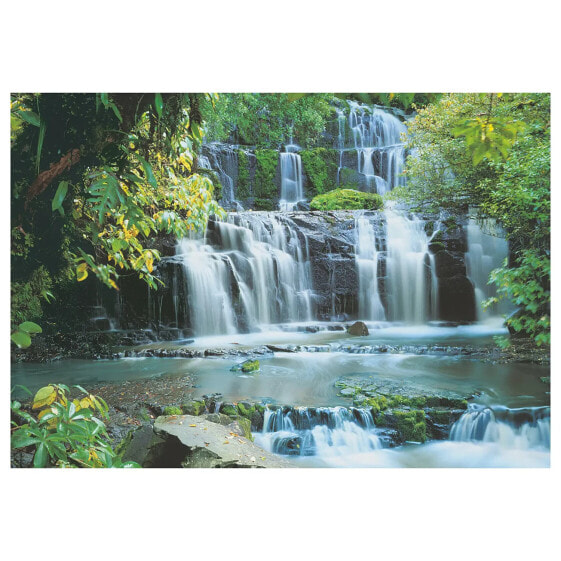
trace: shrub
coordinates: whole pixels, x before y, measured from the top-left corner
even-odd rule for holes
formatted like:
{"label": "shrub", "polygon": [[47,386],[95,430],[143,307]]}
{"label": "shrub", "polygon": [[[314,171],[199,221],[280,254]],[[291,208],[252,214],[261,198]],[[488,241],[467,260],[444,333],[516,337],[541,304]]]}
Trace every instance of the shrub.
{"label": "shrub", "polygon": [[51,384],[38,390],[33,400],[31,410],[38,410],[37,418],[23,409],[20,401],[12,401],[11,408],[13,415],[26,421],[21,425],[12,420],[11,448],[15,449],[34,447],[33,467],[43,467],[52,466],[68,468],[75,467],[141,467],[135,462],[123,462],[110,445],[105,423],[93,414],[97,412],[103,418],[107,418],[108,406],[102,398],[89,393],[79,385],[72,386],[80,391],[83,396],[70,401],[70,388],[62,384]]}
{"label": "shrub", "polygon": [[382,208],[383,204],[383,200],[380,195],[373,193],[367,193],[349,189],[336,189],[327,193],[314,197],[310,204],[312,210],[349,210],[362,209],[377,210]]}

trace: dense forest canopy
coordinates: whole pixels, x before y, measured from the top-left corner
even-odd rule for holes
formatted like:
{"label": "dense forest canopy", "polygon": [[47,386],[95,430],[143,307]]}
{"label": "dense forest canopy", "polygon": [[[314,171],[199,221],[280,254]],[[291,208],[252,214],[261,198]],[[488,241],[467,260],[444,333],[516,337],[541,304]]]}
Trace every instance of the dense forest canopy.
{"label": "dense forest canopy", "polygon": [[[313,149],[345,100],[396,107],[407,114],[408,136],[407,187],[395,189],[385,197],[401,200],[419,209],[476,209],[480,216],[498,219],[505,229],[511,245],[510,261],[491,274],[500,295],[513,301],[520,311],[507,320],[512,330],[532,336],[537,344],[549,343],[550,269],[550,100],[548,94],[165,94],[13,94],[11,103],[12,211],[11,247],[12,261],[12,338],[17,345],[27,346],[30,332],[18,328],[23,322],[40,322],[53,302],[72,302],[79,298],[80,284],[94,276],[113,290],[118,290],[120,277],[137,276],[156,289],[160,281],[153,271],[160,256],[154,240],[160,235],[182,236],[203,228],[209,214],[220,214],[220,187],[210,174],[199,170],[197,159],[203,141],[224,141],[261,148],[263,155],[292,141]],[[317,168],[317,194],[335,190],[339,185],[329,183]],[[316,161],[309,157],[310,170]]]}

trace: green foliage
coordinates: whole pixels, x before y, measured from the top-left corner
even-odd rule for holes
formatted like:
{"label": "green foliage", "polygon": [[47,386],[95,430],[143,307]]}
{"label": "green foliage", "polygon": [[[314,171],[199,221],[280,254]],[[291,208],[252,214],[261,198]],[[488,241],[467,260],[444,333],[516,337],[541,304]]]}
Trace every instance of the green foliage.
{"label": "green foliage", "polygon": [[229,369],[232,371],[240,371],[246,373],[259,371],[260,367],[259,360],[255,359],[249,359],[241,363],[233,366]]}
{"label": "green foliage", "polygon": [[278,197],[277,188],[274,181],[278,164],[278,151],[271,149],[262,149],[255,152],[257,163],[255,178],[255,195],[257,198],[270,199]]}
{"label": "green foliage", "polygon": [[333,108],[329,103],[334,97],[329,94],[306,94],[297,99],[292,94],[276,93],[261,94],[257,93],[237,93],[235,94],[220,94],[213,107],[209,102],[202,108],[208,131],[207,140],[225,141],[231,140],[237,143],[254,146],[258,148],[276,148],[292,136],[305,146],[315,146],[325,129],[326,121],[333,116]]}
{"label": "green foliage", "polygon": [[394,414],[396,418],[397,430],[399,431],[401,438],[405,441],[411,441],[424,443],[426,439],[426,427],[425,414],[423,410],[413,410],[409,411],[395,411]]}
{"label": "green foliage", "polygon": [[243,200],[247,199],[250,195],[249,186],[249,158],[247,154],[244,150],[239,149],[237,152],[238,158],[238,172],[237,193],[237,197],[239,200]]}
{"label": "green foliage", "polygon": [[[102,419],[107,418],[108,407],[103,399],[88,392],[79,386],[71,386],[78,389],[83,397],[70,400],[70,388],[62,384],[51,384],[40,389],[35,395],[31,410],[39,410],[36,417],[24,409],[19,401],[12,401],[11,406],[12,415],[24,421],[21,425],[12,420],[11,448],[16,449],[33,447],[34,451],[33,467],[45,467],[52,466],[68,468],[73,467],[141,467],[134,462],[122,462],[110,445],[105,424]],[[96,413],[102,418],[97,418]]]}
{"label": "green foliage", "polygon": [[45,266],[41,266],[33,271],[28,282],[11,282],[11,318],[12,330],[16,325],[29,320],[39,320],[43,315],[42,300],[49,302],[53,297],[51,292],[52,288],[52,279]]}
{"label": "green foliage", "polygon": [[173,416],[182,415],[182,412],[181,408],[172,406],[167,406],[166,408],[165,406],[163,413],[164,415]]}
{"label": "green foliage", "polygon": [[477,207],[480,216],[494,218],[504,227],[510,246],[510,263],[492,273],[491,281],[497,283],[499,298],[508,298],[523,309],[515,316],[506,320],[513,331],[532,336],[538,345],[549,343],[549,326],[550,176],[550,95],[531,94],[450,94],[418,111],[417,115],[409,124],[409,147],[416,149],[407,161],[408,191],[393,191],[388,197],[398,197],[418,209],[433,210],[448,208],[457,211],[465,211],[468,205]]}
{"label": "green foliage", "polygon": [[255,198],[252,205],[254,210],[265,211],[271,212],[275,210],[275,206],[273,202],[269,199],[261,198],[257,197],[259,198]]}
{"label": "green foliage", "polygon": [[314,196],[318,194],[322,194],[328,191],[334,187],[337,170],[337,151],[324,148],[316,148],[309,150],[304,150],[300,152],[302,163],[303,171],[311,185],[308,189],[310,196]]}
{"label": "green foliage", "polygon": [[[192,172],[194,155],[200,146],[204,135],[199,105],[205,98],[212,102],[213,97],[200,94],[102,94],[17,94],[12,96],[12,222],[17,225],[12,231],[13,281],[19,294],[31,278],[30,263],[44,265],[56,285],[64,288],[70,270],[74,269],[76,278],[83,282],[91,272],[108,286],[117,289],[119,274],[134,274],[154,288],[158,287],[152,270],[160,257],[152,245],[157,234],[164,233],[182,237],[194,230],[203,230],[209,214],[221,212],[214,199],[211,179]],[[40,315],[37,305],[31,315],[23,314],[28,319]]]}
{"label": "green foliage", "polygon": [[11,340],[20,348],[28,348],[31,344],[31,337],[35,334],[42,332],[42,328],[34,322],[26,321],[19,325],[15,331],[11,335]]}
{"label": "green foliage", "polygon": [[550,305],[551,301],[550,284],[550,260],[548,256],[542,255],[536,250],[528,249],[521,252],[517,259],[515,267],[509,268],[506,261],[503,267],[492,271],[489,279],[497,285],[497,297],[490,298],[484,303],[487,307],[502,298],[507,298],[519,307],[519,312],[507,318],[506,323],[514,332],[527,334],[534,338],[536,345],[550,344]]}
{"label": "green foliage", "polygon": [[373,193],[366,193],[350,189],[336,189],[315,197],[310,204],[312,210],[346,210],[363,209],[378,210],[383,207],[383,200],[380,195]]}

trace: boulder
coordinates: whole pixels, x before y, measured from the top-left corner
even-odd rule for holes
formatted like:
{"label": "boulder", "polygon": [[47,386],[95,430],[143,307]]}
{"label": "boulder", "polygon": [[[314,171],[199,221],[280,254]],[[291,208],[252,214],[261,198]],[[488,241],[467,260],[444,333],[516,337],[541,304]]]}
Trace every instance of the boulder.
{"label": "boulder", "polygon": [[232,424],[225,426],[194,416],[185,415],[178,417],[158,417],[154,424],[154,432],[158,439],[159,455],[152,454],[152,465],[145,467],[191,467],[214,468],[220,467],[275,468],[291,467],[290,463],[286,460],[279,458],[257,446],[237,432],[238,424]]}
{"label": "boulder", "polygon": [[349,327],[348,327],[347,331],[350,335],[357,336],[365,336],[369,335],[369,332],[367,327],[365,323],[361,321],[357,321]]}

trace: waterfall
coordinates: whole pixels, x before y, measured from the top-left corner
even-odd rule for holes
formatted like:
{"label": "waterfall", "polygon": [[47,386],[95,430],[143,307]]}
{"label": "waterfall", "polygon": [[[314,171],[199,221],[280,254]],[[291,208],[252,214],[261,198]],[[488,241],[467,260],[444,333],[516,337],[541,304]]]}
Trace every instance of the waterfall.
{"label": "waterfall", "polygon": [[292,138],[286,148],[286,152],[280,153],[281,189],[281,193],[279,205],[280,210],[285,211],[292,211],[297,203],[304,200],[301,156],[295,152],[299,147],[292,143]]}
{"label": "waterfall", "polygon": [[[364,176],[365,186],[366,191],[383,194],[399,185],[404,185],[404,178],[400,176],[403,171],[405,159],[405,146],[403,142],[402,135],[406,133],[406,126],[389,111],[363,105],[353,101],[348,101],[349,113],[347,122],[352,136],[353,146],[357,154],[357,171]],[[338,114],[339,131],[337,145],[340,155],[338,173],[338,182],[340,182],[340,173],[343,166],[343,153],[346,147],[344,114],[339,109]]]}
{"label": "waterfall", "polygon": [[263,433],[255,435],[256,443],[266,449],[277,454],[326,457],[343,456],[370,451],[382,448],[382,442],[375,432],[376,430],[370,410],[338,407],[297,408],[285,407],[274,410],[267,408],[264,413]]}
{"label": "waterfall", "polygon": [[433,258],[429,255],[428,248],[429,238],[425,231],[425,222],[414,215],[410,217],[388,208],[384,213],[386,221],[387,256],[388,314],[390,321],[403,321],[411,323],[423,323],[430,319],[436,319],[437,283]]}
{"label": "waterfall", "polygon": [[360,216],[355,219],[355,227],[357,239],[355,249],[355,254],[358,276],[358,298],[359,318],[369,320],[385,320],[385,312],[378,291],[378,254],[374,226],[366,216]]}
{"label": "waterfall", "polygon": [[502,406],[488,407],[477,404],[470,404],[467,411],[462,416],[452,427],[450,434],[450,441],[478,441],[498,443],[502,447],[514,448],[526,450],[537,447],[550,448],[550,407],[541,407],[510,409]]}
{"label": "waterfall", "polygon": [[299,236],[295,224],[281,215],[254,213],[250,214],[229,214],[227,222],[213,222],[211,235],[218,240],[213,247],[203,240],[181,240],[176,247],[177,258],[182,262],[186,284],[188,323],[197,335],[234,333],[240,330],[255,330],[272,323],[299,321],[310,321],[313,316],[313,310],[309,256],[303,235]]}
{"label": "waterfall", "polygon": [[486,313],[481,303],[486,299],[496,295],[496,290],[494,284],[488,284],[490,272],[494,269],[502,266],[503,261],[508,255],[508,243],[504,237],[504,233],[493,219],[476,220],[471,217],[468,222],[467,233],[468,250],[465,255],[467,275],[474,285],[475,292],[477,319],[480,320],[490,316],[490,311],[500,314],[509,312],[509,302],[502,300],[499,304],[491,307]]}
{"label": "waterfall", "polygon": [[217,173],[222,186],[222,195],[221,200],[225,203],[230,203],[238,210],[243,210],[236,198],[235,194],[236,180],[238,176],[238,156],[235,147],[230,145],[219,143],[203,144],[202,152],[198,159],[200,168],[211,169]]}

